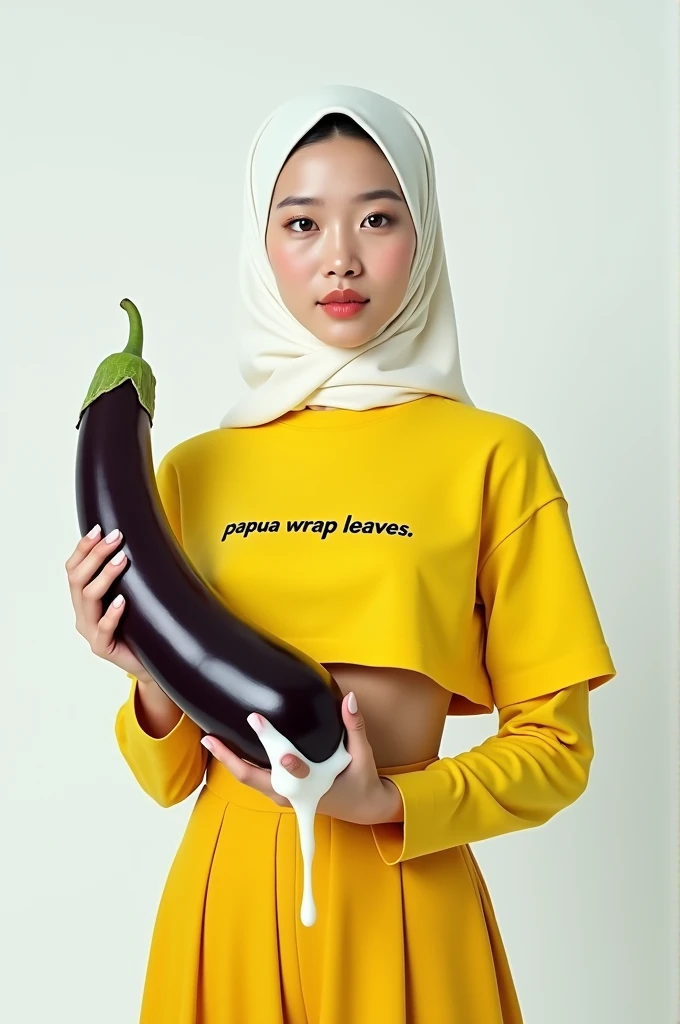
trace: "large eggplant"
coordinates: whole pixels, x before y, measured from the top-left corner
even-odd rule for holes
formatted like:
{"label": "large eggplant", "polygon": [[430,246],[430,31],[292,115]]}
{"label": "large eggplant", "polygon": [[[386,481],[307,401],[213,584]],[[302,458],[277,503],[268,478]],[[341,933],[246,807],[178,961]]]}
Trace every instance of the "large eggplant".
{"label": "large eggplant", "polygon": [[99,365],[79,414],[76,466],[76,502],[81,536],[100,522],[103,536],[116,526],[121,529],[128,562],[103,597],[104,611],[117,593],[122,593],[126,602],[117,630],[141,663],[171,699],[207,733],[215,735],[240,756],[262,768],[272,767],[264,746],[246,720],[250,712],[262,713],[310,762],[325,762],[347,738],[341,712],[342,693],[332,675],[308,655],[258,626],[232,613],[221,596],[194,568],[173,534],[159,495],[152,459],[150,432],[153,423],[156,381],[148,363],[141,357],[143,333],[140,314],[131,300],[123,299],[120,304],[129,315],[129,341],[124,351],[110,355]]}

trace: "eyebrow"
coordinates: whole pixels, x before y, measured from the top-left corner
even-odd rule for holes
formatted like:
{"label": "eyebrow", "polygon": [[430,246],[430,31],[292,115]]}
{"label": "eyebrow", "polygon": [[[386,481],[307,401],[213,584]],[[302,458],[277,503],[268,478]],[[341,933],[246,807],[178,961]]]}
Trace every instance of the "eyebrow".
{"label": "eyebrow", "polygon": [[[383,188],[361,193],[353,198],[351,202],[358,203],[371,201],[379,199],[392,199],[403,203],[403,199],[396,192],[388,188]],[[325,201],[314,197],[304,196],[288,196],[276,204],[276,210],[288,206],[300,205],[323,206]]]}

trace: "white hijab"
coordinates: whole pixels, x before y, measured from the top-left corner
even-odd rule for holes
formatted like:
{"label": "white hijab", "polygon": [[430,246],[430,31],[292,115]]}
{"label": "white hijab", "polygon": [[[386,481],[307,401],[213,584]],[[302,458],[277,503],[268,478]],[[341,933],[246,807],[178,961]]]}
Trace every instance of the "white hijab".
{"label": "white hijab", "polygon": [[[433,158],[427,136],[414,117],[397,103],[373,91],[353,86],[331,85],[293,98],[276,109],[263,123],[254,137],[247,160],[243,228],[238,277],[245,308],[239,339],[239,368],[251,391],[227,411],[219,427],[251,426],[268,422],[287,412],[314,404],[354,410],[405,403],[431,393],[472,405],[462,380],[454,309],[449,281],[436,190]],[[282,301],[266,251],[265,237],[272,194],[278,175],[293,145],[330,111],[348,114],[377,142],[395,172],[411,214],[417,235],[416,250],[406,294],[396,314],[374,337],[355,349],[338,349],[319,340],[292,315]]]}

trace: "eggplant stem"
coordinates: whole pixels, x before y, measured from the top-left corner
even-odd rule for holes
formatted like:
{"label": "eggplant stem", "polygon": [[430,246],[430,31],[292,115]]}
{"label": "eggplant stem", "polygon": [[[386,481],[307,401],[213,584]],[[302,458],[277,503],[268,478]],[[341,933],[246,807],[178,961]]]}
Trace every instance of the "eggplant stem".
{"label": "eggplant stem", "polygon": [[140,314],[136,306],[128,299],[123,299],[120,304],[128,314],[129,318],[129,340],[123,352],[135,355],[141,358],[142,354],[143,336],[143,328]]}
{"label": "eggplant stem", "polygon": [[155,409],[155,391],[156,381],[150,366],[142,357],[143,331],[140,313],[132,301],[124,298],[120,304],[129,316],[129,337],[125,350],[108,355],[98,366],[80,410],[76,430],[80,425],[83,414],[87,407],[103,394],[112,390],[121,385],[125,380],[130,380],[136,389],[140,404],[147,410],[152,426]]}

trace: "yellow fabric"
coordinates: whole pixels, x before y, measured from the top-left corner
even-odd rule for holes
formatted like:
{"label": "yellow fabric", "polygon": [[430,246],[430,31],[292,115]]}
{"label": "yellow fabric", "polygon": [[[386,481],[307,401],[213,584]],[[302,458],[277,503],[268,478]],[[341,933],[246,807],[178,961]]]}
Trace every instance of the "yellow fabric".
{"label": "yellow fabric", "polygon": [[[405,796],[406,823],[361,826],[316,815],[314,876],[317,926],[306,930],[299,922],[302,869],[300,845],[292,808],[281,808],[264,795],[241,783],[199,744],[201,732],[185,716],[163,739],[148,737],[135,718],[135,682],[119,716],[117,733],[124,754],[141,786],[163,806],[178,802],[195,790],[208,772],[165,884],[153,931],[145,981],[140,1024],[195,1024],[194,1007],[208,1020],[271,1021],[280,1024],[339,1024],[364,1017],[380,1024],[406,1024],[413,1019],[443,1019],[455,1009],[462,1023],[477,1014],[488,1024],[521,1024],[522,1018],[490,896],[467,843],[541,824],[577,798],[586,786],[594,749],[588,717],[588,682],[500,710],[498,735],[458,757],[380,770],[380,774],[393,780]],[[410,992],[409,1015],[404,1015],[406,986]],[[373,970],[376,950],[380,955],[381,971]]]}
{"label": "yellow fabric", "polygon": [[478,572],[477,588],[485,611],[485,664],[491,680],[495,704],[500,708],[544,693],[546,688],[556,690],[590,676],[590,690],[612,678],[615,672],[576,550],[564,498],[556,498],[544,504],[493,549]]}
{"label": "yellow fabric", "polygon": [[[493,906],[475,858],[468,846],[460,846],[394,867],[385,865],[367,827],[320,815],[315,817],[314,894],[318,921],[309,929],[299,922],[303,868],[295,815],[237,779],[211,755],[205,785],[201,788],[163,889],[150,945],[139,1024],[228,1024],[364,1024],[408,1024],[447,1021],[522,1024],[521,1012]],[[390,768],[412,773],[430,762]]]}
{"label": "yellow fabric", "polygon": [[421,771],[394,775],[385,773],[401,791],[404,808],[404,821],[370,826],[383,861],[390,866],[450,848],[541,825],[578,798],[586,788],[594,749],[588,709],[589,691],[587,680],[557,692],[500,709],[498,733],[477,746],[456,756],[440,758]]}
{"label": "yellow fabric", "polygon": [[115,734],[119,749],[142,789],[161,806],[168,807],[181,802],[195,790],[202,780],[205,773],[209,752],[200,742],[204,734],[196,723],[184,713],[172,730],[163,737],[155,738],[145,732],[139,721],[136,702],[137,680],[132,675],[127,674],[132,681],[128,700],[119,708],[115,722]]}
{"label": "yellow fabric", "polygon": [[[161,460],[156,473],[160,497],[172,530],[197,570],[236,614],[288,641],[317,660],[406,667],[427,673],[451,692],[449,714],[491,712],[495,706],[514,716],[514,706],[586,679],[591,690],[616,674],[575,546],[564,497],[539,439],[526,425],[510,418],[432,395],[407,404],[367,410],[292,411],[276,421],[256,427],[212,430],[180,443]],[[169,736],[156,740],[142,731],[134,709],[136,681],[130,674],[131,692],[115,721],[118,744],[142,788],[164,807],[183,799],[199,785],[207,764],[199,727],[184,714]],[[446,809],[426,832],[406,825],[408,835],[400,861],[449,844]],[[456,799],[455,776],[439,767],[426,775],[429,801]],[[426,820],[414,808],[426,783],[420,778],[401,782],[409,824]],[[392,859],[401,824],[386,825],[384,851]],[[558,699],[559,710],[572,715],[574,695]],[[362,526],[344,532],[347,514]],[[288,524],[308,520],[308,529],[288,530]],[[395,524],[379,533],[368,522]],[[515,719],[501,715],[501,730]]]}
{"label": "yellow fabric", "polygon": [[[498,734],[458,756],[381,770],[402,792],[405,821],[364,827],[317,814],[314,876],[319,920],[311,930],[299,924],[302,862],[294,814],[238,781],[200,745],[201,731],[185,714],[164,738],[149,737],[137,718],[135,677],[115,723],[117,743],[141,788],[163,807],[180,802],[202,785],[165,885],[153,933],[140,1024],[195,1024],[195,1020],[282,1024],[344,1024],[348,1020],[406,1024],[413,1020],[484,1020],[486,1024],[521,1024],[522,1018],[489,895],[468,843],[543,823],[576,799],[585,787],[594,750],[588,714],[589,692],[616,674],[568,525],[567,504],[537,436],[518,421],[432,396],[404,405],[364,411],[298,411],[264,426],[211,431],[181,443],[162,459],[156,474],[160,495],[175,535],[198,571],[236,614],[291,643],[318,661],[400,666],[427,673],[451,693],[449,715],[499,712]],[[342,531],[348,515],[362,524],[355,533]],[[310,521],[307,530],[287,531],[287,521]],[[279,521],[278,532],[246,525]],[[395,523],[380,533],[367,522]]]}
{"label": "yellow fabric", "polygon": [[292,411],[273,422],[254,427],[212,430],[183,441],[164,456],[158,468],[158,488],[178,538],[196,569],[238,616],[284,639],[318,661],[405,667],[427,674],[451,693],[449,715],[491,713],[495,708],[540,695],[588,678],[591,691],[616,674],[569,527],[566,502],[539,439],[529,427],[511,418],[432,395],[402,405],[358,411],[340,409]]}

